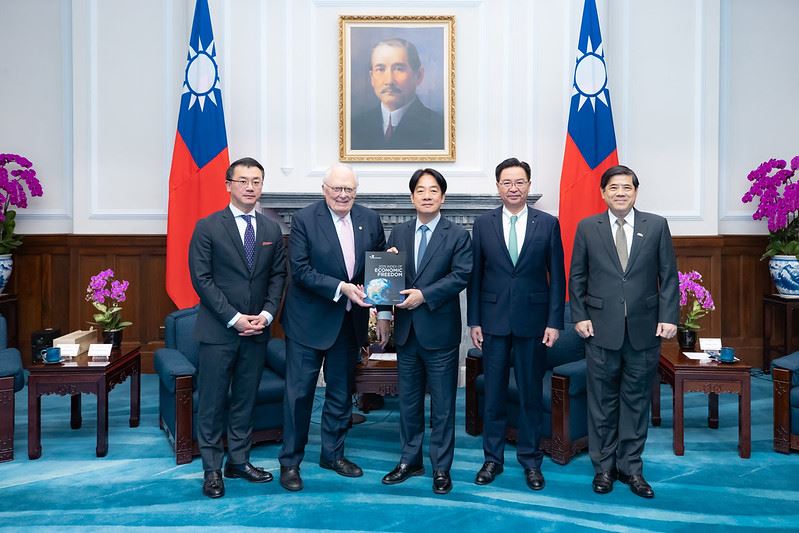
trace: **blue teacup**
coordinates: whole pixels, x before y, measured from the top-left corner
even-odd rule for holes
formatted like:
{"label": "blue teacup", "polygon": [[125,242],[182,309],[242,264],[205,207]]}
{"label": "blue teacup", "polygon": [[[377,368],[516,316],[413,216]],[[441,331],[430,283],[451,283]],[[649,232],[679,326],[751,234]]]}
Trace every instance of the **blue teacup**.
{"label": "blue teacup", "polygon": [[735,358],[735,348],[731,347],[721,347],[719,359],[723,362],[728,363],[734,362]]}
{"label": "blue teacup", "polygon": [[52,363],[57,362],[61,360],[61,347],[50,347],[45,349],[41,350],[41,355],[45,362]]}

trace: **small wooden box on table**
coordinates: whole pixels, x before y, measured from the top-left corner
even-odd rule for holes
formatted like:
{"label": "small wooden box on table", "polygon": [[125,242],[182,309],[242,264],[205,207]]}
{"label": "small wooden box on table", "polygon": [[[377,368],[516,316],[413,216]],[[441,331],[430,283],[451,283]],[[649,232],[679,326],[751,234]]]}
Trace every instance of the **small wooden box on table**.
{"label": "small wooden box on table", "polygon": [[108,452],[108,394],[117,385],[131,377],[130,398],[130,428],[139,426],[140,410],[140,380],[141,368],[140,347],[139,343],[122,343],[121,349],[113,350],[110,358],[106,363],[94,361],[84,353],[71,362],[52,364],[37,363],[29,366],[28,393],[28,454],[30,459],[37,459],[42,455],[41,438],[41,396],[50,394],[71,395],[71,428],[76,429],[80,428],[82,423],[81,406],[81,394],[95,394],[97,398],[97,438],[96,455],[103,458]]}
{"label": "small wooden box on table", "polygon": [[[773,357],[780,357],[799,350],[799,344],[794,344],[794,312],[799,310],[799,298],[788,298],[775,294],[763,295],[763,352],[762,371],[769,373]],[[782,341],[777,344],[772,344],[772,338],[775,334],[775,329],[780,329],[782,333]],[[781,328],[776,328],[776,324],[780,324]]]}
{"label": "small wooden box on table", "polygon": [[718,393],[732,393],[738,395],[739,455],[743,458],[749,458],[751,454],[751,399],[750,366],[739,361],[734,363],[703,362],[690,359],[682,354],[675,342],[663,344],[658,366],[659,379],[655,380],[652,393],[652,422],[654,426],[660,426],[660,382],[673,386],[673,447],[675,455],[684,455],[684,392],[702,392],[708,395],[708,427],[718,429]]}

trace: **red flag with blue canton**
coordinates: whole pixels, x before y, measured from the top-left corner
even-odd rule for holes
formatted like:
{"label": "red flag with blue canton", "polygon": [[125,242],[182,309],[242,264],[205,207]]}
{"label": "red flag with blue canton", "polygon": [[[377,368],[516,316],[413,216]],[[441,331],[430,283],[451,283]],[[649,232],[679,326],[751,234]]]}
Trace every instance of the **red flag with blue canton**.
{"label": "red flag with blue canton", "polygon": [[200,301],[191,284],[188,263],[188,248],[195,224],[200,219],[221,209],[230,202],[223,177],[229,165],[229,159],[216,50],[207,0],[197,0],[194,15],[185,70],[169,185],[166,273],[166,291],[178,308],[191,307]]}
{"label": "red flag with blue canton", "polygon": [[578,46],[563,164],[561,176],[559,214],[567,280],[569,274],[574,237],[579,220],[607,209],[599,190],[601,175],[609,168],[618,164],[618,158],[609,91],[607,87],[608,80],[599,22],[595,0],[585,0]]}

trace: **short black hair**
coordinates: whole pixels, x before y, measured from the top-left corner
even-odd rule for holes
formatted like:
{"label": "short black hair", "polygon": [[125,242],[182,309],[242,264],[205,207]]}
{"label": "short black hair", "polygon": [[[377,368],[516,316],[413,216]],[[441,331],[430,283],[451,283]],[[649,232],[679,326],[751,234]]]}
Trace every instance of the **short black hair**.
{"label": "short black hair", "polygon": [[508,168],[517,167],[521,167],[525,172],[529,182],[531,178],[531,168],[529,164],[516,158],[512,157],[505,160],[500,163],[496,168],[495,172],[496,182],[498,183],[500,179],[500,175],[502,171]]}
{"label": "short black hair", "polygon": [[233,162],[227,169],[225,177],[226,181],[231,181],[233,177],[234,169],[239,166],[250,168],[254,167],[260,170],[263,178],[265,174],[263,166],[259,162],[253,158],[249,157],[244,157]]}
{"label": "short black hair", "polygon": [[408,63],[414,72],[418,72],[421,65],[420,58],[417,49],[414,44],[404,39],[395,37],[379,41],[371,48],[369,58],[369,69],[371,72],[372,66],[371,59],[374,51],[378,46],[385,45],[395,47],[401,47],[405,49],[408,57]]}
{"label": "short black hair", "polygon": [[627,175],[632,177],[633,186],[636,190],[639,186],[639,181],[634,171],[628,167],[623,165],[617,165],[607,169],[600,178],[600,187],[603,191],[612,177],[619,175]]}
{"label": "short black hair", "polygon": [[415,171],[409,181],[409,188],[412,194],[414,192],[419,180],[423,175],[427,174],[433,177],[436,181],[442,193],[445,194],[447,189],[447,183],[443,175],[435,169],[429,168],[423,168]]}

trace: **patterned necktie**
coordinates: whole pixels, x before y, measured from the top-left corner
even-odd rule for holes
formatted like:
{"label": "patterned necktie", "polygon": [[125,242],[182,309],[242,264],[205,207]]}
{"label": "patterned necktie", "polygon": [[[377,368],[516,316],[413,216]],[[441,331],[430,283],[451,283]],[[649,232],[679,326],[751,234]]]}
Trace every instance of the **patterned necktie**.
{"label": "patterned necktie", "polygon": [[511,260],[513,265],[515,266],[518,260],[518,248],[516,228],[516,223],[518,219],[518,215],[512,215],[510,218],[510,225],[508,241],[508,249]]}
{"label": "patterned necktie", "polygon": [[617,226],[618,226],[615,237],[615,244],[623,272],[626,270],[628,262],[628,254],[626,232],[625,234],[624,228],[625,220],[622,218],[618,218],[616,222]]}
{"label": "patterned necktie", "polygon": [[248,268],[252,271],[254,267],[255,251],[255,235],[254,228],[251,222],[252,215],[245,215],[247,214],[241,216],[245,221],[247,225],[245,231],[243,245],[244,243],[245,256],[247,260]]}
{"label": "patterned necktie", "polygon": [[390,141],[393,134],[394,126],[393,128],[391,115],[389,115],[389,122],[384,134],[385,141]]}
{"label": "patterned necktie", "polygon": [[418,271],[420,265],[425,253],[427,247],[428,241],[427,233],[430,229],[425,225],[421,225],[419,229],[421,232],[421,236],[418,250],[416,260],[416,270]]}

